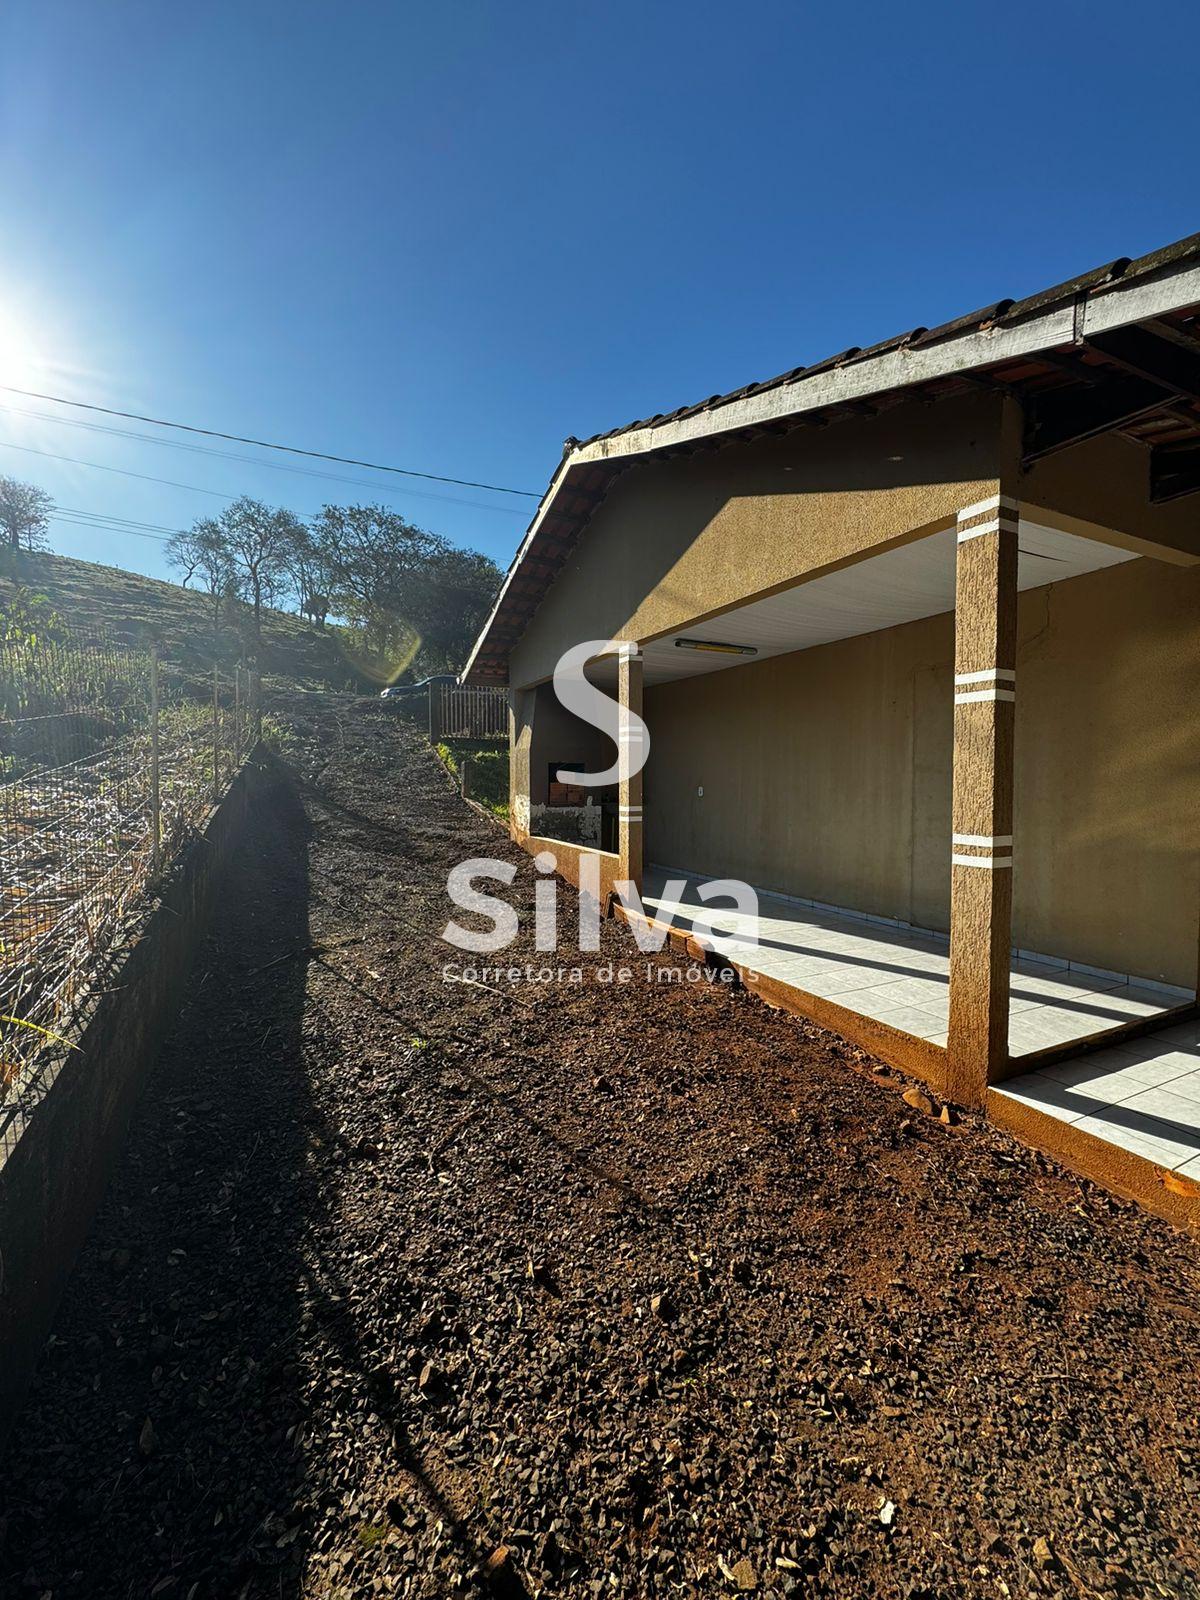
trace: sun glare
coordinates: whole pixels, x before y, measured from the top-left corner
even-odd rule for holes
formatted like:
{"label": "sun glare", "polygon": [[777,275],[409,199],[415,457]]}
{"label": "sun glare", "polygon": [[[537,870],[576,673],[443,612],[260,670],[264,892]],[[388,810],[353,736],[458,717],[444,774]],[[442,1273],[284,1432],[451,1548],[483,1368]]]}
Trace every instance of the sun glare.
{"label": "sun glare", "polygon": [[36,388],[46,374],[46,362],[31,331],[17,314],[0,305],[0,383],[20,388]]}

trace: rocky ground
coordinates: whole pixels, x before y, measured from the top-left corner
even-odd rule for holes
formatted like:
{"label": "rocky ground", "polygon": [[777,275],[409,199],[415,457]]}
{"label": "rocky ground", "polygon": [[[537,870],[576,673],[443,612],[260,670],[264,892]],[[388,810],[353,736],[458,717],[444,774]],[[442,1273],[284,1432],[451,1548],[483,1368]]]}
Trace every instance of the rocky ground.
{"label": "rocky ground", "polygon": [[[1200,1288],[1196,1244],[967,1117],[951,1127],[912,1108],[860,1052],[721,983],[647,984],[626,930],[606,923],[599,956],[573,953],[571,899],[563,894],[561,955],[535,956],[530,916],[508,961],[583,966],[581,983],[483,987],[443,981],[446,870],[469,855],[498,855],[520,867],[509,901],[529,913],[533,871],[496,828],[460,803],[417,735],[384,706],[308,698],[293,709],[294,738],[238,859],[221,912],[57,1321],[35,1390],[0,1471],[0,1591],[6,1596],[571,1596],[1168,1596],[1200,1594],[1200,1448],[1196,1418]],[[631,964],[635,982],[601,983],[607,964]]]}

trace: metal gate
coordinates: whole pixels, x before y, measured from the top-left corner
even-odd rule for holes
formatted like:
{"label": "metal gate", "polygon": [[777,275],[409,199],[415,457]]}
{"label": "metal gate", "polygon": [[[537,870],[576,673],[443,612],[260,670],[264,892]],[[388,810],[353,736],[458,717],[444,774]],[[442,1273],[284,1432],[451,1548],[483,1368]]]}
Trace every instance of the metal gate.
{"label": "metal gate", "polygon": [[457,740],[506,743],[508,738],[508,696],[505,688],[488,685],[461,685],[441,683],[430,685],[429,722],[430,741]]}

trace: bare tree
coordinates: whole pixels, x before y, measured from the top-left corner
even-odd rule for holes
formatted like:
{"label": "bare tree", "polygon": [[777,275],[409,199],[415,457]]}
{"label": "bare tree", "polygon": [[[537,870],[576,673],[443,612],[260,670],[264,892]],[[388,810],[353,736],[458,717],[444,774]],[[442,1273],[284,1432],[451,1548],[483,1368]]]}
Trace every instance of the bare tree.
{"label": "bare tree", "polygon": [[304,525],[293,513],[283,508],[273,508],[244,495],[222,511],[212,524],[221,549],[227,553],[238,589],[252,610],[254,643],[261,643],[261,615],[263,606],[271,604],[287,587],[289,579],[289,558],[296,541],[303,535]]}
{"label": "bare tree", "polygon": [[[292,593],[301,614],[316,618],[316,611],[308,604],[311,599],[325,600],[331,576],[325,553],[307,525],[299,522],[287,544],[283,560]],[[329,606],[326,600],[324,611],[328,614]]]}
{"label": "bare tree", "polygon": [[213,518],[200,519],[189,529],[176,532],[167,543],[166,556],[169,563],[183,573],[182,583],[185,588],[198,575],[212,603],[214,635],[219,630],[222,604],[237,588],[237,575],[228,541],[219,521]]}
{"label": "bare tree", "polygon": [[54,501],[48,493],[39,487],[5,476],[0,476],[0,533],[6,546],[15,552],[23,547],[29,551],[45,549],[50,515],[54,508]]}
{"label": "bare tree", "polygon": [[191,528],[173,535],[167,546],[168,560],[182,572],[185,587],[199,574],[214,605],[214,628],[218,623],[223,599],[244,598],[252,618],[251,636],[256,647],[261,641],[261,610],[317,569],[318,553],[312,549],[304,523],[291,512],[242,495],[215,518],[199,519]]}

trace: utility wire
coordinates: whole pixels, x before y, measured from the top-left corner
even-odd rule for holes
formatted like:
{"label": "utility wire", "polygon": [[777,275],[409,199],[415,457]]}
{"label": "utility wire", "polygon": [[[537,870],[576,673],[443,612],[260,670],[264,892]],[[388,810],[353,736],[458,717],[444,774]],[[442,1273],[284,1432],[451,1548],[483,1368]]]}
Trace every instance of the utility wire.
{"label": "utility wire", "polygon": [[108,533],[119,533],[125,536],[139,537],[149,541],[168,543],[168,536],[140,531],[131,528],[127,529],[85,522],[79,520],[51,515],[50,520],[66,527],[90,531],[98,531]]}
{"label": "utility wire", "polygon": [[[139,441],[247,463],[279,471],[365,487],[385,496],[394,494],[465,506],[473,510],[508,515],[522,515],[521,508],[484,503],[408,488],[390,491],[383,485],[364,480],[261,460],[251,457],[170,440],[162,440],[127,430],[113,429],[72,419],[54,417],[20,408],[0,405],[0,411],[10,412],[52,422]],[[62,455],[56,455],[9,441],[0,441],[5,448],[21,450],[56,460],[145,479],[149,481],[209,494],[218,492],[132,472],[125,469],[97,464]],[[219,497],[231,500],[238,496],[226,494]]]}
{"label": "utility wire", "polygon": [[155,524],[114,514],[104,513],[62,506],[55,503],[54,514],[83,517],[93,520],[108,522],[163,534],[169,536],[179,530],[162,524]]}
{"label": "utility wire", "polygon": [[81,460],[74,458],[0,440],[0,448],[17,450],[48,459],[105,471],[171,487],[202,493],[226,500],[235,500],[237,496],[140,473],[129,470]]}
{"label": "utility wire", "polygon": [[[215,458],[240,462],[279,472],[365,487],[379,493],[384,487],[373,481],[260,458],[176,439],[157,437],[133,430],[118,428],[71,417],[65,417],[17,406],[0,404],[0,411],[53,424],[131,440],[159,447],[211,456]],[[523,508],[488,504],[406,488],[399,492],[407,495],[438,500],[482,510],[513,515],[523,515]]]}
{"label": "utility wire", "polygon": [[385,472],[527,498],[540,499],[537,493],[394,466],[276,443],[181,423],[28,390],[0,383],[0,391],[147,424],[282,452]]}

